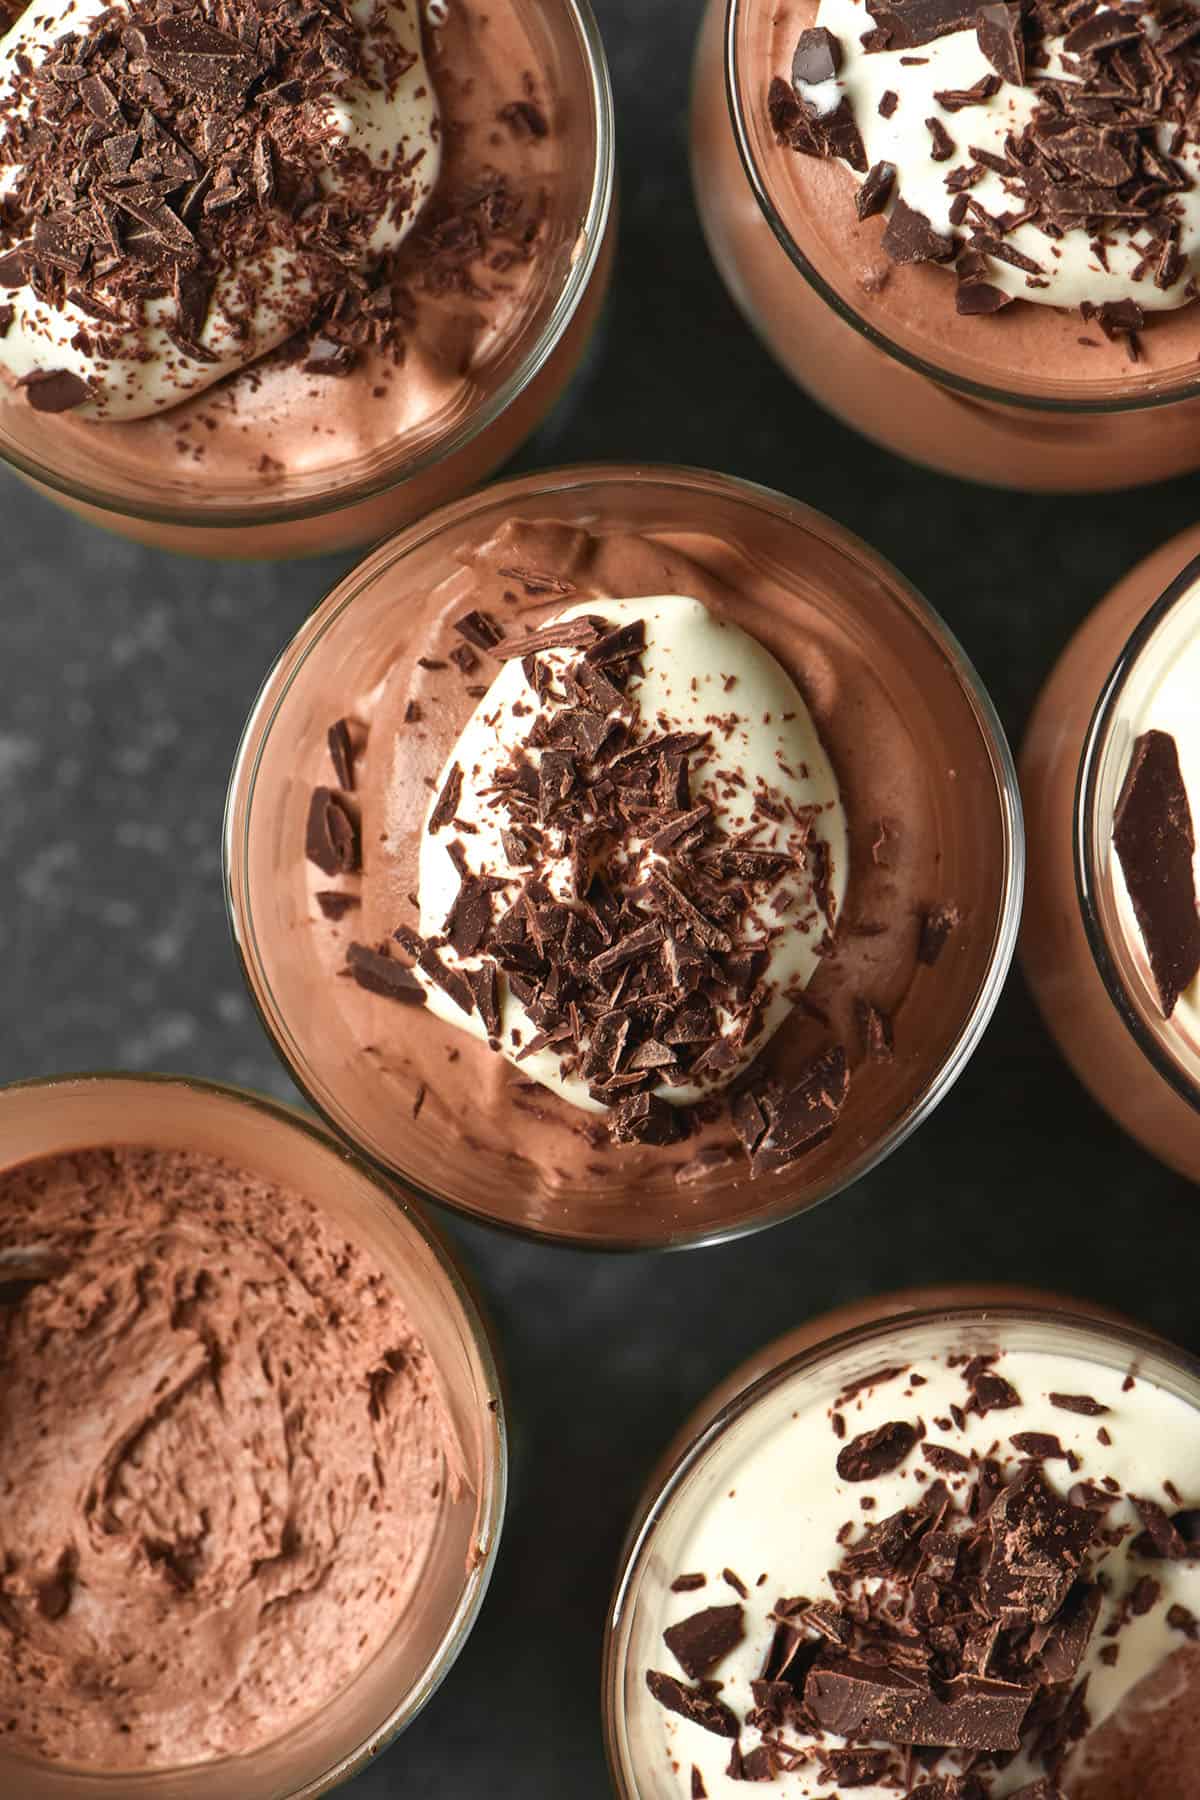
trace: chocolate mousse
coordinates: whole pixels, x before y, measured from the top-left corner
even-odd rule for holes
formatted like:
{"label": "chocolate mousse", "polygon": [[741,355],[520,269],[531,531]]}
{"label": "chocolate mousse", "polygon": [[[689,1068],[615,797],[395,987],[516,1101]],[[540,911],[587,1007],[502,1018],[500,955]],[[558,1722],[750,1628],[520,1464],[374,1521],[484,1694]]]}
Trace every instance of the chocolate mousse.
{"label": "chocolate mousse", "polygon": [[1112,381],[1130,361],[1164,365],[1194,356],[1200,343],[1194,270],[1200,239],[1200,154],[1191,105],[1200,69],[1193,8],[1186,4],[1102,6],[1087,0],[1036,0],[1026,5],[950,0],[822,0],[779,12],[761,98],[782,154],[794,156],[801,206],[827,207],[878,314],[996,363],[1037,370],[1041,377]]}
{"label": "chocolate mousse", "polygon": [[115,1145],[39,1159],[0,1174],[0,1410],[5,1438],[0,1503],[0,1709],[8,1752],[104,1773],[171,1767],[251,1752],[312,1718],[363,1668],[401,1621],[420,1583],[458,1458],[432,1366],[388,1280],[362,1248],[345,1240],[309,1199],[210,1156]]}
{"label": "chocolate mousse", "polygon": [[1180,1398],[1136,1374],[1074,1355],[1017,1350],[923,1355],[866,1370],[818,1406],[799,1378],[765,1394],[740,1438],[744,1451],[699,1491],[695,1518],[672,1535],[681,1561],[665,1570],[653,1633],[648,1615],[641,1640],[648,1647],[629,1724],[641,1795],[734,1797],[746,1780],[793,1800],[852,1789],[869,1800],[1183,1800],[1199,1748],[1200,1473],[1193,1416]]}
{"label": "chocolate mousse", "polygon": [[909,1066],[921,1051],[922,1001],[969,946],[974,924],[945,885],[927,773],[905,720],[872,667],[811,600],[801,608],[767,568],[700,530],[682,547],[670,536],[511,518],[483,543],[460,551],[460,569],[407,615],[379,684],[369,693],[345,693],[314,767],[305,833],[311,932],[324,986],[310,1004],[356,1015],[362,1058],[400,1074],[424,1125],[430,1110],[538,1166],[636,1181],[640,1170],[665,1169],[684,1188],[714,1175],[771,1179],[837,1136],[850,1094],[881,1089],[884,1068]]}
{"label": "chocolate mousse", "polygon": [[547,227],[567,146],[545,62],[517,4],[402,0],[367,11],[329,0],[225,0],[200,12],[163,0],[47,0],[24,11],[0,44],[0,375],[8,386],[4,405],[50,414],[61,445],[77,459],[90,446],[130,482],[138,472],[231,495],[269,492],[294,478],[317,484],[404,441],[423,454],[480,399],[527,323],[559,252]]}

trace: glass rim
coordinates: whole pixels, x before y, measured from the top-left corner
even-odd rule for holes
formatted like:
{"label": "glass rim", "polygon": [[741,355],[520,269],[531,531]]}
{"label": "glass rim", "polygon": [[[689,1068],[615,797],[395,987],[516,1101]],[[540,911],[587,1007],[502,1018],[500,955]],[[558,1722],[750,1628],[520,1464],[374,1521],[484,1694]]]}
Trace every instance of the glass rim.
{"label": "glass rim", "polygon": [[661,1519],[698,1464],[718,1440],[767,1395],[790,1380],[815,1369],[842,1352],[889,1339],[897,1330],[996,1321],[1081,1329],[1128,1347],[1136,1355],[1152,1355],[1168,1363],[1200,1388],[1200,1358],[1147,1329],[1089,1313],[1081,1300],[1077,1312],[1062,1306],[1004,1303],[932,1307],[892,1314],[849,1327],[800,1350],[750,1381],[692,1434],[664,1471],[650,1476],[653,1491],[640,1497],[620,1553],[618,1571],[605,1618],[601,1673],[601,1706],[606,1759],[616,1800],[640,1800],[639,1791],[626,1783],[618,1752],[617,1723],[625,1714],[618,1685],[624,1668],[617,1654],[617,1638],[627,1615],[633,1585],[641,1575]]}
{"label": "glass rim", "polygon": [[[1004,387],[958,374],[901,345],[839,294],[805,255],[771,196],[769,185],[755,155],[743,97],[743,76],[737,30],[747,10],[765,0],[725,0],[726,12],[724,69],[727,104],[736,147],[753,196],[773,235],[794,267],[835,314],[871,345],[919,375],[972,400],[1005,407],[1020,406],[1029,410],[1056,415],[1105,415],[1144,411],[1188,400],[1200,394],[1200,374],[1160,391],[1121,396],[1090,397],[1086,391],[1075,397],[1035,394],[1015,385]],[[1014,383],[1020,378],[1014,369]]]}
{"label": "glass rim", "polygon": [[1166,620],[1200,582],[1200,553],[1168,583],[1128,637],[1104,685],[1089,722],[1076,780],[1073,819],[1073,853],[1075,885],[1083,926],[1100,978],[1113,1006],[1152,1067],[1179,1096],[1200,1112],[1200,1086],[1188,1073],[1140,1009],[1114,955],[1100,915],[1099,896],[1102,885],[1101,846],[1109,840],[1111,823],[1103,832],[1097,829],[1097,790],[1106,750],[1124,692],[1141,656]]}
{"label": "glass rim", "polygon": [[577,240],[585,249],[574,261],[544,325],[505,381],[485,400],[474,406],[454,430],[426,451],[352,484],[331,487],[304,499],[225,504],[197,511],[193,504],[134,501],[58,472],[54,467],[16,447],[0,442],[0,462],[65,500],[122,518],[156,525],[218,530],[262,528],[318,519],[381,498],[434,469],[466,449],[505,413],[542,371],[563,338],[589,288],[603,253],[613,210],[615,187],[615,105],[603,40],[590,0],[555,0],[574,25],[586,64],[595,134],[592,181]]}
{"label": "glass rim", "polygon": [[[282,1795],[280,1800],[319,1800],[368,1766],[417,1718],[448,1676],[474,1628],[495,1571],[508,1498],[509,1460],[504,1385],[486,1320],[470,1276],[423,1208],[388,1179],[385,1172],[296,1106],[237,1084],[184,1074],[111,1070],[87,1070],[33,1077],[0,1085],[0,1122],[12,1096],[38,1090],[97,1088],[173,1087],[262,1114],[295,1131],[352,1168],[400,1215],[430,1250],[465,1323],[482,1377],[496,1403],[487,1435],[487,1492],[480,1495],[480,1513],[472,1536],[484,1552],[466,1577],[461,1596],[422,1674],[358,1747],[344,1754],[333,1768]],[[98,1800],[112,1800],[116,1787],[131,1800],[158,1781],[236,1768],[240,1758],[224,1755],[204,1763],[142,1771],[98,1772],[62,1769],[81,1793],[91,1790]],[[286,1741],[286,1735],[261,1748],[273,1749]]]}
{"label": "glass rim", "polygon": [[444,1206],[477,1222],[536,1241],[601,1252],[692,1249],[755,1234],[836,1197],[883,1162],[934,1112],[974,1053],[998,1003],[1017,944],[1024,879],[1026,842],[1015,763],[998,713],[971,660],[941,615],[890,561],[847,528],[805,503],[740,477],[676,464],[588,463],[513,477],[484,487],[437,510],[380,545],[343,578],[308,617],[268,670],[239,739],[227,792],[222,836],[224,892],[231,934],[247,989],[267,1036],[304,1099],[339,1137],[352,1131],[313,1090],[303,1071],[301,1050],[274,1002],[261,953],[245,875],[256,781],[271,731],[301,670],[348,608],[392,566],[448,529],[500,504],[628,482],[734,498],[802,530],[833,529],[845,545],[860,553],[885,580],[893,600],[903,605],[935,644],[967,701],[993,771],[1004,857],[1003,881],[986,971],[969,1012],[930,1083],[885,1134],[815,1196],[778,1205],[729,1224],[677,1229],[668,1237],[598,1237],[564,1228],[510,1221],[425,1186],[352,1136],[356,1149],[421,1202]]}

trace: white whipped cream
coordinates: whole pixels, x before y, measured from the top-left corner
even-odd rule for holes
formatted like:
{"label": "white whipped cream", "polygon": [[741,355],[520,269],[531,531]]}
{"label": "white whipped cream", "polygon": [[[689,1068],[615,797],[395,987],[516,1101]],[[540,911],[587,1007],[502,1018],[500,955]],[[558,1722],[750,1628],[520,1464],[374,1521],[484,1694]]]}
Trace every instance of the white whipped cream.
{"label": "white whipped cream", "polygon": [[[1119,725],[1127,750],[1125,764],[1127,768],[1136,740],[1149,730],[1160,730],[1175,739],[1181,774],[1199,844],[1193,862],[1195,886],[1200,895],[1200,714],[1196,705],[1200,687],[1200,580],[1175,605],[1143,651],[1127,685]],[[1118,857],[1112,853],[1114,894],[1124,932],[1151,992],[1155,992],[1149,961]],[[1179,997],[1172,1015],[1171,1028],[1186,1037],[1193,1051],[1200,1051],[1200,974]]]}
{"label": "white whipped cream", "polygon": [[[633,1621],[626,1691],[629,1747],[636,1763],[639,1800],[690,1800],[692,1766],[699,1768],[709,1800],[745,1800],[746,1785],[727,1776],[730,1743],[659,1707],[644,1686],[647,1667],[687,1680],[661,1637],[665,1629],[704,1608],[737,1600],[721,1575],[729,1567],[747,1587],[745,1640],[712,1671],[724,1699],[741,1719],[754,1707],[749,1683],[758,1678],[775,1629],[768,1612],[779,1597],[835,1598],[826,1572],[841,1560],[837,1534],[847,1520],[857,1521],[855,1533],[920,1498],[915,1470],[934,1476],[917,1452],[895,1473],[860,1485],[839,1480],[834,1464],[840,1445],[831,1428],[831,1402],[803,1375],[783,1384],[744,1416],[667,1507]],[[1163,1483],[1171,1480],[1187,1506],[1200,1500],[1200,1435],[1194,1408],[1140,1376],[1131,1392],[1123,1391],[1124,1373],[1066,1354],[1012,1350],[996,1366],[1022,1397],[1020,1407],[968,1417],[964,1431],[941,1432],[932,1422],[969,1398],[960,1370],[918,1350],[911,1363],[927,1384],[913,1388],[903,1376],[860,1395],[842,1408],[848,1440],[896,1419],[926,1421],[930,1440],[987,1456],[998,1443],[1013,1475],[1022,1459],[1007,1443],[1012,1434],[1033,1430],[1052,1434],[1081,1459],[1077,1475],[1057,1460],[1045,1464],[1046,1479],[1063,1493],[1074,1480],[1116,1479],[1123,1491],[1177,1510]],[[1168,1608],[1178,1602],[1200,1615],[1200,1562],[1147,1561],[1130,1555],[1128,1544],[1141,1526],[1132,1505],[1121,1500],[1107,1516],[1107,1523],[1134,1525],[1135,1532],[1100,1561],[1110,1585],[1078,1677],[1089,1676],[1087,1704],[1093,1727],[1109,1716],[1135,1684],[1188,1642],[1165,1622]],[[838,1784],[821,1783],[813,1761],[760,1789],[773,1800],[828,1800]],[[1146,1615],[1133,1619],[1110,1641],[1103,1632],[1140,1576],[1148,1574],[1161,1583],[1161,1593]],[[989,1795],[1000,1800],[1046,1774],[1023,1754],[990,1779]],[[1049,1404],[1050,1392],[1090,1396],[1111,1409],[1101,1418],[1075,1415]],[[860,1373],[911,1358],[912,1339],[898,1357],[890,1345],[875,1345]],[[707,1576],[706,1586],[692,1592],[670,1593],[675,1576],[695,1572]],[[854,1787],[854,1800],[899,1800],[894,1787]],[[1112,1640],[1119,1646],[1115,1667],[1100,1661],[1099,1651]],[[743,1755],[761,1742],[755,1729],[742,1729]],[[873,1512],[859,1510],[864,1493],[877,1500]],[[827,1732],[822,1743],[836,1749],[845,1741]],[[1112,1437],[1110,1447],[1097,1441],[1100,1426]],[[804,1742],[789,1726],[788,1743]]]}
{"label": "white whipped cream", "polygon": [[[837,37],[843,56],[837,79],[795,90],[824,117],[845,97],[850,103],[870,167],[883,160],[897,169],[893,195],[926,216],[940,234],[955,231],[949,214],[954,195],[945,187],[948,174],[971,163],[970,146],[1003,156],[1005,136],[1024,129],[1037,105],[1037,87],[1002,84],[993,98],[955,112],[946,110],[933,98],[936,92],[968,89],[996,71],[980,49],[974,29],[954,32],[911,50],[864,51],[860,39],[875,23],[865,0],[821,0],[816,22]],[[1030,274],[996,258],[988,258],[987,282],[1016,298],[1061,307],[1132,299],[1147,311],[1177,308],[1189,302],[1185,289],[1200,251],[1200,148],[1190,143],[1175,157],[1196,185],[1178,196],[1183,270],[1170,289],[1158,289],[1150,272],[1137,281],[1133,274],[1147,247],[1144,234],[1113,231],[1105,269],[1090,248],[1091,232],[1075,227],[1053,242],[1033,223],[1017,226],[1003,241],[1039,265],[1045,286],[1029,286]],[[969,192],[993,217],[1022,207],[997,173],[987,170]],[[941,122],[955,145],[955,153],[943,162],[932,161],[933,140],[926,121],[932,118]],[[1049,65],[1043,73],[1069,80],[1058,40],[1048,40]],[[893,115],[886,119],[878,112],[881,99],[889,90],[900,98]],[[1167,152],[1173,131],[1165,127],[1157,133],[1160,147]],[[779,72],[790,82],[790,65]]]}
{"label": "white whipped cream", "polygon": [[[803,697],[772,655],[738,626],[719,619],[693,597],[669,596],[626,600],[588,600],[556,617],[597,616],[615,625],[645,621],[644,677],[631,680],[626,691],[651,731],[661,716],[669,729],[707,730],[716,716],[723,726],[711,732],[715,756],[694,774],[692,804],[709,801],[716,826],[731,833],[747,829],[759,781],[799,808],[819,808],[813,830],[830,849],[832,909],[840,911],[848,873],[848,834],[836,780]],[[463,834],[451,824],[422,835],[419,865],[420,930],[424,937],[441,932],[461,883],[446,844],[460,839],[471,874],[504,878],[509,887],[496,906],[510,903],[520,889],[500,841],[504,820],[488,797],[496,776],[529,734],[539,704],[517,657],[506,663],[469,720],[444,767],[427,819],[455,762],[465,777],[456,816],[477,829]],[[816,912],[810,875],[800,870],[788,873],[765,894],[757,909],[765,927],[782,924],[784,932],[771,943],[764,980],[772,989],[763,1029],[725,1080],[733,1080],[792,1011],[784,990],[807,986],[818,967],[826,923]],[[582,1109],[604,1112],[577,1075],[562,1076],[559,1055],[545,1048],[519,1059],[520,1070]],[[538,1028],[501,977],[501,1052],[515,1063]],[[487,1032],[477,1011],[468,1016],[442,990],[426,980],[430,1010],[483,1040]],[[660,1097],[681,1105],[697,1100],[696,1086],[662,1086]],[[757,849],[785,844],[788,827],[772,826],[754,839]],[[580,652],[554,649],[539,654],[558,673]],[[477,968],[480,957],[460,957],[448,946],[439,953],[450,968]],[[560,898],[570,898],[569,862],[548,883]],[[735,787],[723,777],[740,770],[746,782]],[[645,868],[663,859],[646,849]]]}
{"label": "white whipped cream", "polygon": [[[127,351],[103,359],[71,341],[79,334],[114,333],[69,300],[58,310],[40,301],[29,286],[0,290],[0,302],[14,307],[14,318],[0,342],[0,369],[18,381],[36,371],[68,371],[92,383],[95,397],[74,410],[74,416],[131,419],[164,410],[266,355],[307,322],[317,296],[283,250],[270,249],[247,264],[219,273],[199,344],[214,360],[190,358],[167,335],[177,316],[172,298],[144,302],[140,326],[127,334]],[[357,152],[379,171],[406,165],[403,184],[412,184],[404,207],[385,210],[369,242],[372,263],[402,244],[437,181],[441,160],[439,114],[425,59],[418,0],[355,0],[351,14],[363,32],[369,78],[315,106],[316,119],[328,132],[329,165],[320,176],[327,193],[339,192],[338,158]],[[34,0],[0,42],[0,119],[13,114],[17,57],[37,65],[62,35],[83,33],[105,11],[138,12],[133,0]],[[397,79],[389,75],[367,24],[381,16],[387,20],[387,42],[393,55],[416,59]],[[21,173],[0,135],[0,199],[16,187]],[[242,286],[248,278],[256,292],[253,312],[247,316]]]}

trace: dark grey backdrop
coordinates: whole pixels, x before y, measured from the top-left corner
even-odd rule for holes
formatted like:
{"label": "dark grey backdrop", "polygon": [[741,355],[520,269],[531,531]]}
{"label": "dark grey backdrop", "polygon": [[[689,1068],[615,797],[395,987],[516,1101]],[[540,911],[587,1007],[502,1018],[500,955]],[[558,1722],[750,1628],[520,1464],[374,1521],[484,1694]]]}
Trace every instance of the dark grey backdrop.
{"label": "dark grey backdrop", "polygon": [[[933,1121],[866,1182],[814,1215],[727,1249],[613,1260],[531,1246],[443,1218],[476,1269],[504,1340],[515,1410],[513,1503],[496,1579],[478,1628],[450,1680],[412,1730],[350,1789],[358,1800],[487,1794],[493,1800],[598,1800],[607,1793],[596,1702],[602,1621],[620,1539],[645,1471],[683,1414],[737,1360],[797,1320],[835,1301],[902,1284],[964,1276],[1050,1283],[1120,1306],[1198,1350],[1195,1192],[1124,1138],[1082,1093],[1059,1060],[1015,974],[979,1054]],[[352,558],[263,567],[193,563],[138,549],[78,523],[0,475],[3,540],[0,731],[0,1079],[102,1066],[194,1072],[289,1094],[289,1085],[254,1021],[229,946],[219,879],[220,812],[235,739],[269,661]],[[609,457],[702,462],[791,491],[856,529],[903,569],[966,641],[1016,742],[1044,672],[1084,611],[1134,559],[1195,519],[1196,481],[1189,479],[1114,500],[1000,496],[908,468],[823,416],[779,376],[735,313],[710,265],[693,212],[686,166],[685,106],[698,0],[597,0],[617,92],[625,214],[615,288],[593,362],[517,466]]]}

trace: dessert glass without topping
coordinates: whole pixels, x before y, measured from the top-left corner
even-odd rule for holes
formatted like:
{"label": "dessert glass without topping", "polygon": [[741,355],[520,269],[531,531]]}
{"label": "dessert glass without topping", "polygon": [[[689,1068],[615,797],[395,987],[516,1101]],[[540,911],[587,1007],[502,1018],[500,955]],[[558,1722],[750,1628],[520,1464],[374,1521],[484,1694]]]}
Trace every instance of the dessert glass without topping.
{"label": "dessert glass without topping", "polygon": [[[942,624],[896,572],[838,526],[794,502],[722,476],[666,469],[586,468],[514,481],[460,503],[378,550],[317,609],[267,679],[238,750],[226,815],[226,875],[234,936],[262,1019],[294,1078],[321,1112],[362,1150],[427,1195],[500,1224],[593,1247],[660,1246],[713,1240],[764,1226],[838,1192],[899,1144],[938,1103],[977,1043],[1003,983],[1016,931],[1024,851],[1013,777],[1001,729],[975,675]],[[515,590],[513,561],[552,560],[556,546],[584,547],[583,583],[625,567],[625,594],[695,591],[741,620],[797,679],[849,804],[849,887],[834,954],[761,1057],[785,1078],[840,1031],[852,1064],[848,1098],[832,1132],[783,1170],[751,1180],[744,1153],[694,1157],[712,1136],[666,1146],[597,1143],[597,1119],[524,1079],[520,1068],[425,1008],[397,1005],[346,980],[348,945],[390,939],[418,877],[379,843],[407,831],[413,856],[443,764],[474,704],[449,659],[459,641],[449,623],[475,606],[519,633],[522,610],[541,620],[565,604]],[[393,668],[385,742],[367,737],[361,852],[374,889],[351,882],[345,915],[331,922],[313,891],[330,886],[303,857],[313,787],[332,779],[325,734],[336,719],[373,712]],[[846,1017],[863,991],[894,1015],[895,1057],[870,1060]],[[961,921],[930,968],[920,958],[922,920],[935,902],[951,903]],[[482,694],[493,671],[476,667],[469,679]]]}
{"label": "dessert glass without topping", "polygon": [[314,1800],[358,1771],[413,1719],[450,1669],[474,1623],[493,1569],[505,1501],[506,1451],[499,1379],[487,1334],[465,1280],[428,1224],[387,1185],[300,1114],[259,1096],[188,1079],[90,1075],[19,1084],[0,1091],[0,1130],[6,1168],[95,1146],[128,1144],[219,1159],[309,1198],[386,1273],[429,1356],[455,1438],[462,1479],[446,1483],[419,1590],[374,1656],[329,1702],[285,1735],[253,1751],[183,1768],[84,1770],[0,1750],[0,1787],[27,1800],[80,1800],[117,1793],[125,1800]]}
{"label": "dessert glass without topping", "polygon": [[[17,471],[88,519],[162,548],[216,556],[271,557],[311,554],[373,541],[477,484],[518,447],[557,400],[584,354],[603,302],[612,261],[614,155],[612,101],[602,43],[587,0],[507,0],[498,8],[473,0],[436,0],[424,29],[433,81],[449,118],[460,108],[471,130],[453,137],[427,210],[435,213],[443,196],[483,192],[488,165],[509,168],[526,216],[545,205],[532,255],[524,262],[500,239],[482,245],[472,285],[423,275],[422,213],[400,255],[414,257],[417,321],[399,366],[374,351],[348,376],[308,374],[283,351],[166,411],[141,419],[106,421],[35,411],[23,395],[0,383],[0,455]],[[469,217],[453,251],[471,242]],[[521,114],[526,91],[538,98]]]}
{"label": "dessert glass without topping", "polygon": [[[882,1420],[924,1417],[935,1440],[958,1437],[951,1418],[933,1424],[944,1383],[962,1382],[962,1369],[933,1368],[934,1359],[999,1355],[997,1374],[1008,1370],[1024,1404],[1020,1413],[991,1410],[976,1435],[982,1454],[1007,1455],[1018,1473],[1006,1436],[1036,1421],[1083,1457],[1078,1479],[1103,1476],[1099,1461],[1109,1456],[1142,1497],[1174,1508],[1168,1462],[1189,1496],[1200,1478],[1193,1419],[1200,1402],[1200,1363],[1115,1319],[1101,1323],[1083,1305],[1033,1293],[1000,1298],[969,1288],[882,1298],[837,1312],[789,1334],[738,1371],[695,1414],[648,1485],[628,1537],[606,1634],[602,1701],[610,1767],[619,1800],[671,1800],[703,1790],[711,1799],[738,1791],[723,1774],[731,1745],[663,1710],[647,1693],[647,1669],[681,1673],[661,1635],[665,1626],[703,1608],[744,1601],[745,1640],[711,1670],[720,1697],[740,1720],[753,1704],[745,1684],[756,1676],[775,1627],[769,1616],[779,1595],[834,1596],[822,1573],[840,1558],[838,1527],[857,1514],[856,1536],[926,1490],[934,1475],[903,1490],[900,1479],[860,1514],[858,1495],[875,1496],[876,1482],[849,1476],[835,1495],[835,1458],[845,1445]],[[1187,1637],[1166,1619],[1167,1596],[1159,1591],[1149,1612],[1156,1640],[1129,1650],[1092,1682],[1092,1723],[1102,1725],[1131,1683],[1131,1667],[1180,1654],[1170,1665],[1194,1684],[1199,1660]],[[1062,1779],[1071,1800],[1123,1800],[1138,1792],[1111,1723],[1093,1737],[1090,1767],[1075,1757]],[[1183,1791],[1170,1785],[1186,1762],[1194,1720],[1190,1689],[1179,1719],[1151,1718],[1154,1739],[1185,1757],[1155,1768],[1148,1792],[1160,1800]],[[827,1792],[812,1762],[764,1781],[763,1792],[792,1796]],[[1200,1573],[1194,1560],[1167,1565],[1147,1559],[1120,1580],[1171,1570],[1181,1598],[1194,1598]],[[1041,1774],[1022,1761],[993,1775],[984,1795],[1007,1796]],[[1048,1403],[1048,1393],[1091,1401],[1101,1388],[1110,1412],[1104,1421]],[[913,1789],[867,1783],[864,1793],[925,1792],[934,1771],[916,1768]],[[1128,1410],[1145,1408],[1147,1443],[1131,1446]],[[1014,1368],[1037,1369],[1037,1401]],[[925,1385],[905,1384],[909,1366],[925,1372]],[[1100,1770],[1098,1751],[1116,1748],[1115,1760]],[[893,1377],[872,1386],[863,1379],[890,1369]],[[691,1783],[691,1766],[702,1765],[700,1789]],[[741,1581],[745,1594],[722,1576],[727,1568]],[[740,1746],[745,1755],[758,1740],[753,1730]],[[671,1584],[686,1574],[694,1581],[673,1592]],[[842,1427],[831,1417],[843,1395]],[[849,1392],[862,1382],[865,1400]]]}
{"label": "dessert glass without topping", "polygon": [[[959,317],[951,275],[927,264],[892,269],[879,247],[881,218],[855,222],[854,178],[846,166],[802,154],[778,143],[768,116],[767,91],[772,75],[787,76],[795,41],[817,16],[809,0],[781,9],[770,0],[709,0],[697,51],[692,114],[692,152],[697,203],[714,258],[741,309],[785,369],[829,409],[888,448],[942,471],[1002,486],[1057,491],[1120,488],[1165,477],[1200,464],[1200,386],[1195,373],[1200,321],[1194,305],[1151,323],[1147,356],[1136,365],[1077,316],[1025,301],[996,316]],[[1083,334],[1097,340],[1097,347],[1079,347]]]}
{"label": "dessert glass without topping", "polygon": [[1021,775],[1032,854],[1020,958],[1044,1019],[1074,1070],[1102,1106],[1152,1153],[1194,1180],[1200,1180],[1200,1057],[1194,1001],[1183,995],[1170,1021],[1162,1016],[1139,932],[1134,925],[1112,840],[1114,811],[1137,735],[1156,724],[1153,701],[1162,680],[1195,641],[1200,621],[1200,530],[1193,528],[1161,548],[1131,571],[1090,615],[1068,645],[1042,691],[1022,748]]}

